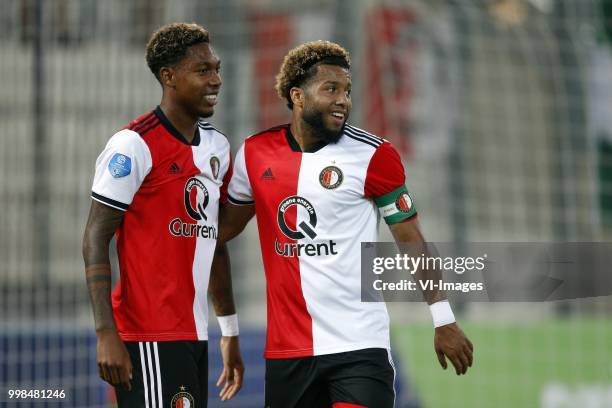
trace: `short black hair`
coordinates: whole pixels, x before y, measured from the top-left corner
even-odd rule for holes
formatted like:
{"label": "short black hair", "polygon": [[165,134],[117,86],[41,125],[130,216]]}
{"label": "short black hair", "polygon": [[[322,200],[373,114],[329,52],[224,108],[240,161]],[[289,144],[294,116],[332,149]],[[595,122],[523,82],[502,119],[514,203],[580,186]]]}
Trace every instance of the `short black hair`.
{"label": "short black hair", "polygon": [[194,45],[210,42],[208,31],[199,25],[192,23],[172,23],[163,26],[153,33],[146,47],[146,61],[151,71],[160,83],[160,68],[167,67],[173,66],[177,63],[186,55],[188,48]]}
{"label": "short black hair", "polygon": [[291,50],[285,57],[279,73],[276,78],[276,90],[279,97],[286,100],[288,108],[293,109],[293,103],[291,99],[290,93],[291,87],[300,86],[316,75],[318,66],[322,64],[336,65],[350,70],[350,56],[347,50],[335,43],[328,41],[319,40],[305,43]]}

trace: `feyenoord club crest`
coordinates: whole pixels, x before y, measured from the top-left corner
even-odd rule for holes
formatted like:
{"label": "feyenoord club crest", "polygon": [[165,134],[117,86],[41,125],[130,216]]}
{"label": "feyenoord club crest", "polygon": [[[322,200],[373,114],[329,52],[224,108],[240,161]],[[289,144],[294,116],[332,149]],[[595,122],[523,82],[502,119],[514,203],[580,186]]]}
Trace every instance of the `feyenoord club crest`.
{"label": "feyenoord club crest", "polygon": [[220,163],[218,157],[214,156],[210,158],[210,165],[214,179],[217,179],[219,173]]}
{"label": "feyenoord club crest", "polygon": [[191,394],[185,391],[185,386],[180,386],[181,391],[174,395],[172,399],[170,404],[171,408],[194,408],[194,400]]}
{"label": "feyenoord club crest", "polygon": [[321,171],[319,178],[320,183],[324,188],[329,189],[334,189],[341,185],[343,178],[343,173],[338,167],[334,166],[328,166]]}
{"label": "feyenoord club crest", "polygon": [[408,193],[404,192],[400,194],[396,200],[395,205],[396,203],[396,208],[400,211],[406,213],[410,212],[410,211],[412,207],[412,201]]}

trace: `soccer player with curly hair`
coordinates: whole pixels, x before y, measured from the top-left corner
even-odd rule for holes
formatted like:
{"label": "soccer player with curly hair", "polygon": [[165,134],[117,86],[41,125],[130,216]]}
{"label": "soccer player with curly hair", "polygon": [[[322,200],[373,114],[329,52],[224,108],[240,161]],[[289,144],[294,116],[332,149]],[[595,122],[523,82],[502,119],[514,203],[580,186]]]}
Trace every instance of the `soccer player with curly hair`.
{"label": "soccer player with curly hair", "polygon": [[[83,242],[87,284],[93,308],[97,340],[97,361],[101,378],[115,386],[119,407],[206,407],[208,374],[207,294],[210,294],[222,330],[221,347],[224,369],[216,385],[224,384],[220,394],[223,400],[232,398],[240,389],[244,370],[238,343],[238,324],[234,305],[227,252],[224,245],[217,245],[219,204],[225,201],[232,170],[229,143],[225,136],[203,119],[213,115],[221,85],[220,61],[210,43],[208,31],[195,24],[175,23],[164,26],[154,33],[146,48],[146,62],[163,89],[159,106],[130,123],[111,137],[96,162],[92,193],[92,202]],[[108,245],[115,234],[120,270],[120,279],[111,296],[111,272]]]}
{"label": "soccer player with curly hair", "polygon": [[[417,213],[405,184],[405,173],[399,154],[388,141],[347,123],[351,108],[351,62],[348,52],[338,44],[316,40],[301,45],[287,53],[277,78],[276,91],[292,111],[291,122],[248,137],[237,153],[229,190],[229,203],[222,208],[220,236],[222,242],[236,236],[255,214],[257,220],[267,284],[266,408],[317,407],[347,408],[352,407],[389,408],[394,406],[394,371],[390,353],[389,318],[384,302],[361,302],[360,243],[376,241],[379,219],[384,219],[398,243],[425,244],[416,219]],[[441,365],[446,368],[446,358],[451,359],[457,374],[465,374],[472,361],[472,345],[458,326],[443,292],[433,289],[423,293],[432,311],[435,329],[434,345]],[[417,279],[436,279],[439,272],[419,271]]]}

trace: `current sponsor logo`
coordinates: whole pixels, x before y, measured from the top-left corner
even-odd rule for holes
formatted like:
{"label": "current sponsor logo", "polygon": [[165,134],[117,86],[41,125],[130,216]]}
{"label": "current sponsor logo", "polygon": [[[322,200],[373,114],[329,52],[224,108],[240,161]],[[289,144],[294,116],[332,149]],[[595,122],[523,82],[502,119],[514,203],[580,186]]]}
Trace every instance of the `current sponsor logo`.
{"label": "current sponsor logo", "polygon": [[194,237],[217,239],[217,230],[214,225],[198,224],[197,221],[207,221],[206,208],[209,202],[209,193],[206,187],[202,181],[196,178],[191,178],[186,181],[184,192],[184,203],[186,211],[191,218],[197,222],[193,223],[184,223],[181,218],[175,218],[170,222],[169,227],[170,232],[173,236]]}
{"label": "current sponsor logo", "polygon": [[[282,201],[278,209],[277,217],[279,226],[284,235],[285,235],[289,238],[297,240],[303,238],[307,235],[313,240],[317,235],[314,229],[317,223],[317,216],[313,206],[309,201],[302,197],[298,196],[291,196]],[[298,230],[292,230],[287,225],[285,217],[288,209],[294,206],[300,206],[305,208],[309,215],[309,222],[302,221],[298,226]]]}
{"label": "current sponsor logo", "polygon": [[197,237],[210,239],[214,239],[216,240],[218,236],[216,226],[203,225],[192,223],[187,223],[183,222],[180,218],[175,218],[170,222],[169,227],[170,232],[173,236],[180,237],[180,236],[187,237]]}
{"label": "current sponsor logo", "polygon": [[275,250],[278,255],[286,257],[305,256],[313,256],[334,255],[338,254],[335,241],[331,240],[320,243],[282,243],[275,239]]}
{"label": "current sponsor logo", "polygon": [[207,217],[205,211],[209,201],[209,194],[207,189],[203,182],[196,178],[190,178],[186,184],[184,194],[184,202],[186,210],[192,219],[198,221],[202,219],[207,220]]}
{"label": "current sponsor logo", "polygon": [[[278,224],[282,233],[289,238],[295,240],[300,240],[308,238],[312,240],[318,236],[315,230],[318,221],[316,212],[313,205],[309,201],[303,197],[297,195],[288,197],[281,202],[278,208],[277,217]],[[277,254],[285,257],[306,256],[337,255],[336,243],[332,240],[320,243],[282,243],[277,240],[275,242],[275,250]],[[295,206],[301,207],[305,209],[308,215],[308,221],[302,221],[297,225],[295,229],[289,227],[287,223],[286,217],[288,210]]]}

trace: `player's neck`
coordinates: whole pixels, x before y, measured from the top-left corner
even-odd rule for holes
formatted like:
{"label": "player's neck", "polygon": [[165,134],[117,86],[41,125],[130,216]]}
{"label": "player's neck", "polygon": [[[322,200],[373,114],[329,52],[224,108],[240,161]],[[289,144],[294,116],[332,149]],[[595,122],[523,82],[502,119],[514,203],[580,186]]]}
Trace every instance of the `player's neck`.
{"label": "player's neck", "polygon": [[173,126],[180,132],[187,142],[191,143],[194,138],[194,132],[197,125],[198,117],[189,114],[180,108],[175,104],[169,103],[164,98],[159,105],[164,114]]}
{"label": "player's neck", "polygon": [[312,147],[319,143],[321,143],[321,139],[316,135],[316,131],[307,123],[303,120],[298,117],[294,116],[291,123],[291,133],[303,152],[310,151]]}

